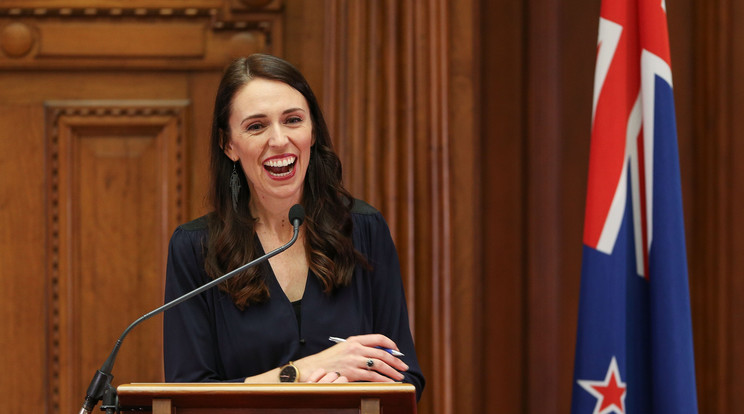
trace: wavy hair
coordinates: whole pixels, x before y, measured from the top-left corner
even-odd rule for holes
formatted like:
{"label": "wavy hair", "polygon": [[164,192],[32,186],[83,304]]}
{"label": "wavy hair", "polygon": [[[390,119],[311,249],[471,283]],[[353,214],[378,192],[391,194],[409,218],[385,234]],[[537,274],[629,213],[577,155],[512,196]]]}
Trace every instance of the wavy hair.
{"label": "wavy hair", "polygon": [[[304,244],[310,268],[320,281],[326,293],[349,283],[356,263],[367,265],[366,259],[353,248],[351,236],[352,232],[351,207],[354,200],[342,184],[342,167],[339,159],[333,150],[329,132],[316,98],[305,78],[295,67],[280,58],[263,54],[254,54],[233,61],[225,71],[216,95],[210,141],[211,162],[210,166],[211,180],[209,199],[213,212],[208,215],[209,234],[205,254],[205,269],[210,278],[214,279],[258,257],[262,250],[255,233],[255,219],[249,210],[250,191],[242,168],[237,169],[241,184],[237,210],[233,206],[229,182],[235,163],[222,151],[230,136],[229,121],[234,97],[245,84],[256,78],[280,81],[294,88],[304,96],[310,109],[314,140],[304,184],[301,202],[306,212]],[[236,275],[219,287],[228,293],[238,308],[243,309],[253,303],[261,303],[269,299],[269,289],[259,265]]]}

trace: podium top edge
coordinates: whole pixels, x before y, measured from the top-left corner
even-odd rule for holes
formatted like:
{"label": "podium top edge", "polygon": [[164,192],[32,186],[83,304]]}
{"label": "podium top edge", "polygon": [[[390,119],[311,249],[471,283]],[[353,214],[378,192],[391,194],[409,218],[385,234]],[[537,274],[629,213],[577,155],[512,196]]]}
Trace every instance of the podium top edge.
{"label": "podium top edge", "polygon": [[162,393],[171,394],[192,393],[196,392],[217,393],[272,393],[276,392],[309,393],[320,391],[324,392],[353,393],[386,393],[415,392],[415,385],[404,383],[330,383],[326,384],[310,383],[264,384],[228,383],[132,383],[119,385],[116,390],[118,394]]}

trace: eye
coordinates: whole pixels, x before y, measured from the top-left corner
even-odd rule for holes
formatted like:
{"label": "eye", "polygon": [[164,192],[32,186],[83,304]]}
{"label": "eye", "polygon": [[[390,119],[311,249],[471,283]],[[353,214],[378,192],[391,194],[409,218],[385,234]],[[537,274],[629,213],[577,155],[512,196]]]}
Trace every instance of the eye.
{"label": "eye", "polygon": [[255,132],[259,131],[264,128],[264,125],[260,122],[256,122],[249,124],[245,129],[246,131],[251,132]]}
{"label": "eye", "polygon": [[302,117],[294,115],[292,115],[287,118],[285,122],[288,124],[294,124],[299,123],[303,121]]}

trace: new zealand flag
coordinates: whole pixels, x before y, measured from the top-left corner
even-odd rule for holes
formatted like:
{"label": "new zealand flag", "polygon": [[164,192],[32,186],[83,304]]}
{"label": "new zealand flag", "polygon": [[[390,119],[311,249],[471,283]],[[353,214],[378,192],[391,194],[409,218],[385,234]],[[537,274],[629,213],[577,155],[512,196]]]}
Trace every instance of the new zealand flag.
{"label": "new zealand flag", "polygon": [[697,413],[697,405],[682,201],[665,0],[602,0],[594,89],[592,132],[584,234],[582,273],[572,404],[572,414],[645,413]]}

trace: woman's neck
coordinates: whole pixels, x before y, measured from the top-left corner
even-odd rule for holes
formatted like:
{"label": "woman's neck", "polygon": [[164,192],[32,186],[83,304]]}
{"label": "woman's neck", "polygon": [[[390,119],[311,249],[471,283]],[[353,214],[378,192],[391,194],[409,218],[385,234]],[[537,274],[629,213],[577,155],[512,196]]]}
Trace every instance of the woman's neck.
{"label": "woman's neck", "polygon": [[256,231],[260,234],[268,234],[281,240],[289,240],[292,235],[292,224],[289,222],[288,215],[290,208],[299,202],[292,200],[258,200],[255,198],[251,198],[251,213],[257,219],[256,224]]}

